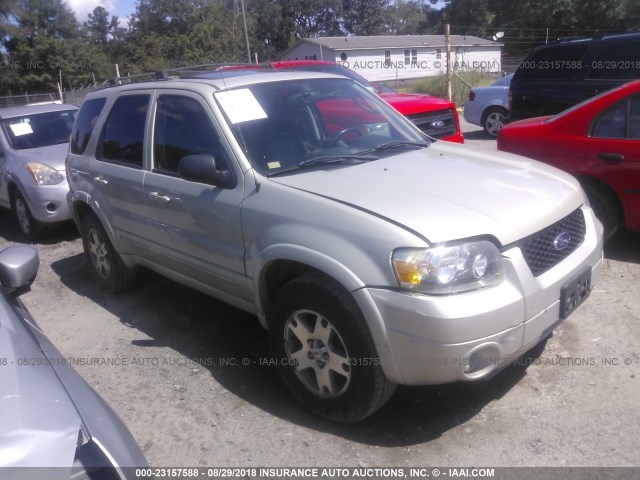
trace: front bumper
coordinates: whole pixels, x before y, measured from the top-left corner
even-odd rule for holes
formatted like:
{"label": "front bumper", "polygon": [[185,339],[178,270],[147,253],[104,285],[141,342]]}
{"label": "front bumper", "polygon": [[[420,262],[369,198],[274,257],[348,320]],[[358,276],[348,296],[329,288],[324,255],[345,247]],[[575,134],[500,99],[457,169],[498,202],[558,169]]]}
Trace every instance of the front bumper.
{"label": "front bumper", "polygon": [[58,185],[34,185],[24,189],[23,193],[32,215],[36,220],[42,223],[53,223],[66,221],[71,219],[71,215],[67,199],[67,195],[69,188],[66,179]]}
{"label": "front bumper", "polygon": [[542,275],[534,278],[518,246],[503,252],[506,279],[498,285],[457,295],[433,296],[376,288],[363,289],[355,296],[359,304],[373,302],[373,308],[363,310],[370,324],[383,326],[379,329],[372,328],[382,366],[388,378],[397,383],[412,385],[440,384],[461,380],[474,380],[490,376],[509,364],[543,339],[560,323],[560,300],[562,287],[587,268],[591,268],[591,287],[597,282],[601,273],[603,254],[602,227],[589,208],[584,209],[587,232],[584,242],[568,257]]}

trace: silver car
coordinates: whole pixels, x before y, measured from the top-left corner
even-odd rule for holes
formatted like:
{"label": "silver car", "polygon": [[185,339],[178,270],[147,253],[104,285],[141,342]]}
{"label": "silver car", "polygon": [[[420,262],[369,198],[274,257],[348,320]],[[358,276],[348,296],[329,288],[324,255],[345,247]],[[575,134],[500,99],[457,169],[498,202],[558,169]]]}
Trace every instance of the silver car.
{"label": "silver car", "polygon": [[18,298],[21,293],[27,291],[37,272],[39,264],[37,251],[30,246],[9,247],[0,252],[0,469],[4,478],[71,479],[99,478],[112,479],[137,478],[135,467],[146,467],[147,463],[135,440],[119,418],[105,402],[78,374],[44,334]]}
{"label": "silver car", "polygon": [[476,151],[459,145],[431,140],[395,110],[359,84],[347,78],[312,72],[270,72],[236,75],[229,71],[114,86],[87,96],[75,122],[67,165],[70,187],[69,202],[97,282],[112,293],[134,286],[137,267],[147,267],[254,314],[269,331],[272,351],[286,385],[311,411],[336,421],[353,422],[370,415],[390,398],[396,384],[421,385],[488,378],[544,339],[588,297],[602,267],[602,229],[576,179],[552,167],[509,154]]}
{"label": "silver car", "polygon": [[33,240],[40,234],[44,225],[70,220],[71,216],[66,199],[68,188],[64,163],[68,149],[69,135],[78,109],[75,105],[52,104],[17,107],[0,109],[0,207],[13,210],[21,230],[27,238]]}
{"label": "silver car", "polygon": [[484,87],[475,87],[470,90],[468,97],[468,101],[465,103],[463,116],[466,121],[472,124],[482,126],[485,132],[495,137],[506,123],[508,115],[508,93],[511,80],[513,73],[505,76],[488,86]]}

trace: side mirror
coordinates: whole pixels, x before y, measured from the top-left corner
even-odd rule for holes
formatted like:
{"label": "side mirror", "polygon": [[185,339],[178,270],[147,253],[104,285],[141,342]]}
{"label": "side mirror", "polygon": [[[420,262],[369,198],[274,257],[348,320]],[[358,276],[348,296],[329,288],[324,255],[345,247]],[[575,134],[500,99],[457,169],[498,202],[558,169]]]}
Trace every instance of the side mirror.
{"label": "side mirror", "polygon": [[37,250],[31,247],[23,246],[10,247],[0,252],[0,285],[5,288],[13,290],[28,287],[35,278],[39,267],[39,259]]}
{"label": "side mirror", "polygon": [[186,156],[181,158],[178,165],[178,172],[180,176],[186,180],[209,184],[221,188],[233,188],[234,184],[234,177],[231,171],[225,170],[217,170],[215,159],[212,155],[204,154],[195,154]]}

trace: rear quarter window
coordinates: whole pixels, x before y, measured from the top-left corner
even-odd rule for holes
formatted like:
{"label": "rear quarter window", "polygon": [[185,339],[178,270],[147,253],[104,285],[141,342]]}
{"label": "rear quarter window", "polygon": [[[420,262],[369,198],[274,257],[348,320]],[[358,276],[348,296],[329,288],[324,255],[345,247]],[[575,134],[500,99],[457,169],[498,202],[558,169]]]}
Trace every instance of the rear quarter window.
{"label": "rear quarter window", "polygon": [[106,98],[97,98],[86,101],[82,104],[71,134],[70,145],[70,152],[74,154],[83,154],[85,151],[97,120],[106,102]]}
{"label": "rear quarter window", "polygon": [[590,70],[587,76],[588,79],[599,79],[629,81],[640,78],[640,38],[631,42],[621,42],[609,44],[603,48],[588,66]]}

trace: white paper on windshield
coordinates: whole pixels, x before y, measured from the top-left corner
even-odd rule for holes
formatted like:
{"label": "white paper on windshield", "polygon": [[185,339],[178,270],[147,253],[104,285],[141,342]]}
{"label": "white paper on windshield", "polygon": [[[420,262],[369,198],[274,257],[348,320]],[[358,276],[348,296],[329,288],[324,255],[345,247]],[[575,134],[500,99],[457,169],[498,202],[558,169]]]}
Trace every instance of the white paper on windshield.
{"label": "white paper on windshield", "polygon": [[267,118],[267,115],[257,100],[249,89],[240,89],[222,92],[217,92],[215,95],[230,120],[234,124],[249,121]]}
{"label": "white paper on windshield", "polygon": [[11,124],[10,127],[15,137],[33,133],[33,131],[30,124],[26,122],[20,122],[22,123]]}

